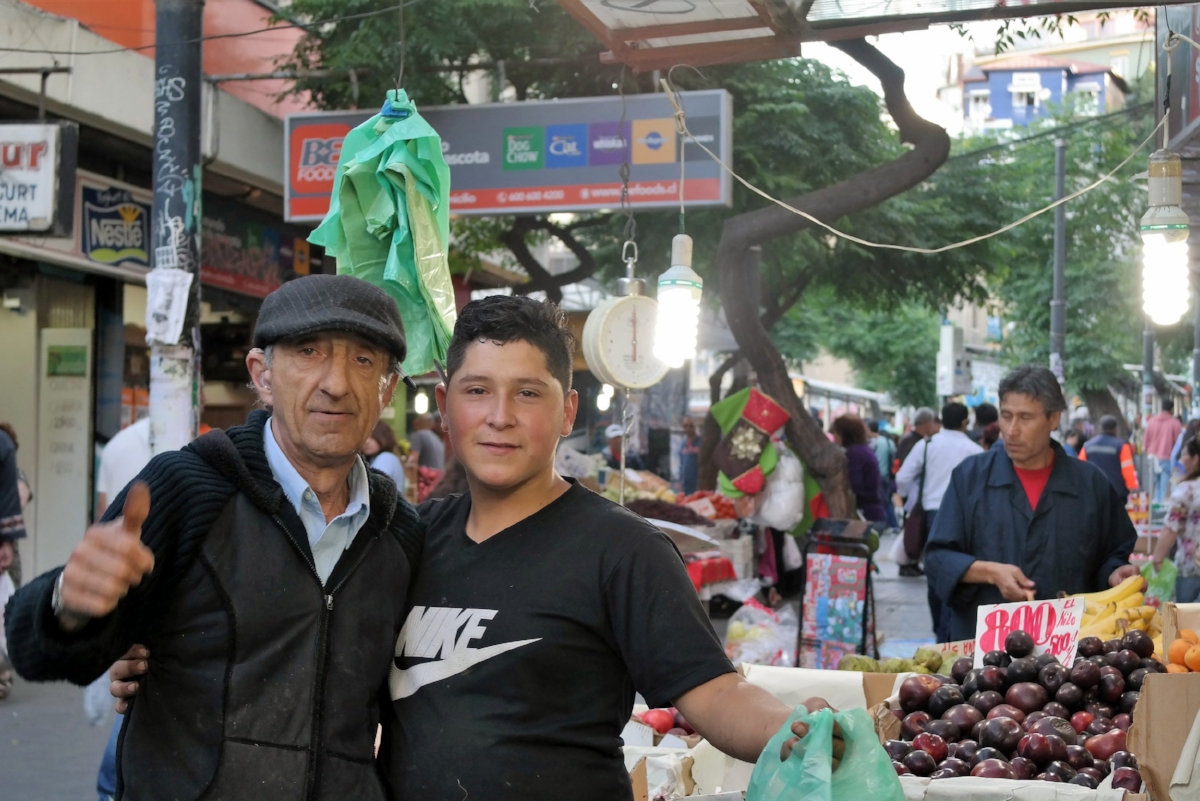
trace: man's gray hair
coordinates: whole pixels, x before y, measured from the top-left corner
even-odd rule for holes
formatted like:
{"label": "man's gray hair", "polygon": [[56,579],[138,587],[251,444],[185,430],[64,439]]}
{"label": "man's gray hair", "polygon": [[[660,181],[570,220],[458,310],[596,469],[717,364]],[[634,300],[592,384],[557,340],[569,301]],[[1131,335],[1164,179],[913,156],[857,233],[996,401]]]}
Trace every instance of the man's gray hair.
{"label": "man's gray hair", "polygon": [[1114,415],[1105,415],[1100,418],[1099,425],[1101,431],[1115,433],[1119,430],[1119,421]]}
{"label": "man's gray hair", "polygon": [[916,412],[913,421],[913,425],[916,426],[922,425],[936,420],[936,414],[933,409],[926,407],[921,407]]}
{"label": "man's gray hair", "polygon": [[998,394],[1001,401],[1010,393],[1028,395],[1041,403],[1047,416],[1056,412],[1066,411],[1067,404],[1060,385],[1055,375],[1048,368],[1027,364],[1016,368],[1000,381]]}

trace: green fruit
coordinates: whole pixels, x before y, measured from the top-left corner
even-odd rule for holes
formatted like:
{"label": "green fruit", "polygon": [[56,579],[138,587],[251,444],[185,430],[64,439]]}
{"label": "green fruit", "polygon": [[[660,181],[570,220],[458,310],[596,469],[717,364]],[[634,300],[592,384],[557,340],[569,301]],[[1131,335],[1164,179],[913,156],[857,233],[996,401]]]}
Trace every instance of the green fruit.
{"label": "green fruit", "polygon": [[924,647],[918,649],[914,655],[913,660],[916,664],[924,666],[931,672],[937,672],[942,665],[943,659],[940,652],[931,648]]}
{"label": "green fruit", "polygon": [[865,672],[878,672],[879,668],[879,663],[874,659],[867,656],[855,654],[847,654],[840,659],[838,666],[838,670]]}
{"label": "green fruit", "polygon": [[879,672],[884,673],[895,673],[914,672],[915,666],[912,660],[900,658],[890,658],[879,665]]}

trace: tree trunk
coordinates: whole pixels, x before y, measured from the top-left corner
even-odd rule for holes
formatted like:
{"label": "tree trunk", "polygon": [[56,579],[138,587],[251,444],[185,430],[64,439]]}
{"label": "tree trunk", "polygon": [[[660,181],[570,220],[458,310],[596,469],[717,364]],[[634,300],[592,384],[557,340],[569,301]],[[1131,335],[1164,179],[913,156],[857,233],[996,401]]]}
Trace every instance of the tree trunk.
{"label": "tree trunk", "polygon": [[[759,387],[783,406],[792,415],[785,429],[789,443],[821,488],[832,516],[854,517],[856,506],[849,484],[844,453],[828,439],[797,398],[781,354],[770,339],[749,288],[759,286],[759,268],[749,249],[772,239],[798,233],[813,226],[808,220],[773,204],[726,220],[716,258],[720,276],[721,296],[728,323],[742,353],[757,373]],[[892,161],[835,184],[786,201],[791,205],[827,223],[876,205],[919,184],[939,168],[949,155],[950,139],[943,129],[917,115],[904,94],[904,72],[867,42],[863,39],[831,43],[867,68],[882,82],[885,103],[903,141],[915,147]]]}
{"label": "tree trunk", "polygon": [[1082,389],[1081,393],[1087,406],[1091,422],[1098,426],[1100,418],[1105,415],[1111,415],[1117,418],[1121,436],[1128,437],[1131,431],[1129,423],[1125,418],[1117,401],[1109,389],[1105,388],[1100,390],[1090,389]]}

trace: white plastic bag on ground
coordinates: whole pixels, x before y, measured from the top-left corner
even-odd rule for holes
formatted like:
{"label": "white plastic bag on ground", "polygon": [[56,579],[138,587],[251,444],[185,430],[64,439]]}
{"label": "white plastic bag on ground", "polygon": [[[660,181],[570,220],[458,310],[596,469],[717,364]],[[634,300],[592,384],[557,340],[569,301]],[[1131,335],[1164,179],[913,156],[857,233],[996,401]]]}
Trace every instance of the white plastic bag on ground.
{"label": "white plastic bag on ground", "polygon": [[752,519],[756,524],[786,532],[796,527],[804,517],[805,493],[803,468],[799,459],[782,443],[776,443],[778,462],[776,468],[767,478],[764,490],[759,494],[757,511]]}

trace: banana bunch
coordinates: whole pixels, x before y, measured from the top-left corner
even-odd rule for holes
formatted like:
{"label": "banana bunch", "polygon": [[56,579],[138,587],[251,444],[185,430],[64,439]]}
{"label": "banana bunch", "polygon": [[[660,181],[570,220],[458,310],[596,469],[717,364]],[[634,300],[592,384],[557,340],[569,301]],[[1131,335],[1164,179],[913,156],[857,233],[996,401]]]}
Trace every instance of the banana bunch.
{"label": "banana bunch", "polygon": [[1076,595],[1085,601],[1086,607],[1081,623],[1080,637],[1096,636],[1103,640],[1121,636],[1128,630],[1143,630],[1152,638],[1161,638],[1161,620],[1157,607],[1145,604],[1145,597],[1141,591],[1142,579],[1139,575],[1127,579],[1117,586],[1102,592]]}

